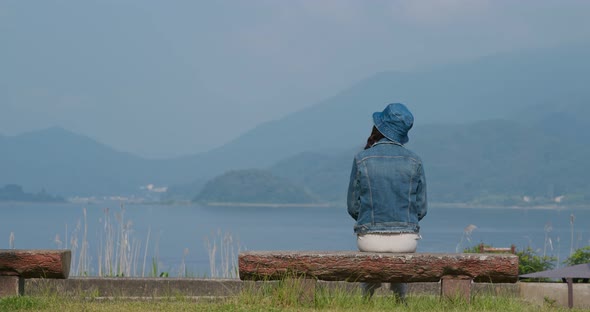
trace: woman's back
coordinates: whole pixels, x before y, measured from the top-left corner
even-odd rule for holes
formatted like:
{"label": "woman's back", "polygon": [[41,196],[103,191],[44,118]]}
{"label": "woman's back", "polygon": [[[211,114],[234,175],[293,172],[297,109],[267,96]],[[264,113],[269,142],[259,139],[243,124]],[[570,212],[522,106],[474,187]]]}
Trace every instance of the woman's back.
{"label": "woman's back", "polygon": [[370,148],[360,152],[355,157],[354,166],[355,178],[351,177],[351,182],[354,181],[352,194],[349,193],[349,207],[355,207],[357,223],[355,229],[355,233],[392,232],[417,233],[419,229],[418,222],[426,213],[426,188],[424,174],[421,160],[417,155],[400,144],[384,138]]}

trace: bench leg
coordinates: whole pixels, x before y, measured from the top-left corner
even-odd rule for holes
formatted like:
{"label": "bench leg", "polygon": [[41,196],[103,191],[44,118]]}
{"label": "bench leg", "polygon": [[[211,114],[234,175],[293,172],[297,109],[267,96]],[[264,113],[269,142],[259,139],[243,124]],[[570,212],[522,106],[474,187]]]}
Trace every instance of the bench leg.
{"label": "bench leg", "polygon": [[291,287],[299,290],[299,294],[298,301],[303,304],[314,304],[315,298],[316,285],[317,283],[316,279],[310,278],[290,278],[285,280],[287,287]]}
{"label": "bench leg", "polygon": [[469,304],[471,297],[471,290],[472,278],[468,276],[443,276],[441,280],[441,297],[450,299],[454,299],[459,298],[464,300]]}
{"label": "bench leg", "polygon": [[0,276],[0,298],[5,297],[14,296],[18,296],[23,294],[24,282],[23,278],[16,276]]}

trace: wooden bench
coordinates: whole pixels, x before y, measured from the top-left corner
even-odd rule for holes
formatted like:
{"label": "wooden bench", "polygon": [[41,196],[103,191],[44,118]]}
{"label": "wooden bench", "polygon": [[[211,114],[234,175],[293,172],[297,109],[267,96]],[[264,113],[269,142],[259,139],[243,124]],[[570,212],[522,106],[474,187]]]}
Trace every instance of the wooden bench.
{"label": "wooden bench", "polygon": [[295,276],[304,278],[305,288],[309,293],[303,297],[313,298],[316,280],[359,282],[401,282],[405,283],[420,282],[441,282],[441,295],[445,297],[461,297],[470,302],[472,282],[509,283],[515,283],[518,279],[518,256],[510,254],[488,254],[468,253],[456,254],[412,253],[406,254],[355,252],[340,251],[334,252],[308,251],[252,251],[239,253],[239,275],[241,280],[278,280]]}
{"label": "wooden bench", "polygon": [[24,278],[52,278],[65,279],[69,276],[71,257],[71,250],[28,250],[0,249],[0,297],[19,295],[23,293]]}

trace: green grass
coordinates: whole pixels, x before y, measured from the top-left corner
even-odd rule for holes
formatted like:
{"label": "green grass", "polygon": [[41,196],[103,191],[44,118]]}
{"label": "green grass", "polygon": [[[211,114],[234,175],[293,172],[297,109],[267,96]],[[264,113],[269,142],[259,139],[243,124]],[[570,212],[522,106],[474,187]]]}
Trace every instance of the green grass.
{"label": "green grass", "polygon": [[242,296],[216,301],[197,300],[188,298],[170,298],[151,300],[128,300],[120,299],[104,300],[72,298],[44,297],[11,297],[0,299],[0,311],[57,311],[61,312],[78,311],[197,311],[444,311],[529,311],[533,312],[552,311],[577,311],[548,306],[541,307],[529,304],[514,298],[490,297],[476,297],[471,304],[449,300],[442,300],[436,296],[410,296],[407,300],[407,305],[401,304],[390,297],[376,297],[366,301],[359,296],[338,296],[331,298],[317,298],[314,303],[304,304],[296,303],[285,297]]}
{"label": "green grass", "polygon": [[5,298],[0,298],[0,311],[17,311],[38,310],[43,309],[46,305],[44,299],[40,298],[30,297],[9,297]]}
{"label": "green grass", "polygon": [[277,284],[263,283],[243,289],[241,293],[233,297],[216,300],[198,299],[172,296],[163,299],[129,300],[120,298],[108,299],[73,297],[64,297],[57,294],[48,294],[37,297],[11,297],[0,299],[0,311],[57,311],[61,312],[78,311],[211,311],[444,311],[529,311],[533,312],[554,311],[577,311],[558,307],[546,302],[544,306],[538,306],[525,302],[518,298],[510,297],[477,295],[473,297],[471,304],[458,300],[442,299],[437,296],[430,296],[424,295],[408,297],[406,304],[401,303],[392,296],[376,296],[368,300],[362,297],[359,291],[317,286],[314,301],[300,302],[299,297],[301,293],[301,282],[287,280]]}

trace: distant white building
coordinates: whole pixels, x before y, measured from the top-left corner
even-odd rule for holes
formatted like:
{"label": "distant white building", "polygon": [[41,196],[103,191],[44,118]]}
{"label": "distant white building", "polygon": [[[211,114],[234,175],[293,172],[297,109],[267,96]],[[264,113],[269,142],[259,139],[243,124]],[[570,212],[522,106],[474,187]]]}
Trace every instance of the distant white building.
{"label": "distant white building", "polygon": [[566,197],[563,195],[559,196],[554,198],[554,202],[559,203],[563,202],[561,201]]}
{"label": "distant white building", "polygon": [[146,189],[151,192],[158,193],[162,193],[167,192],[168,187],[157,187],[153,184],[149,184],[145,186],[140,187],[142,188],[140,189]]}

